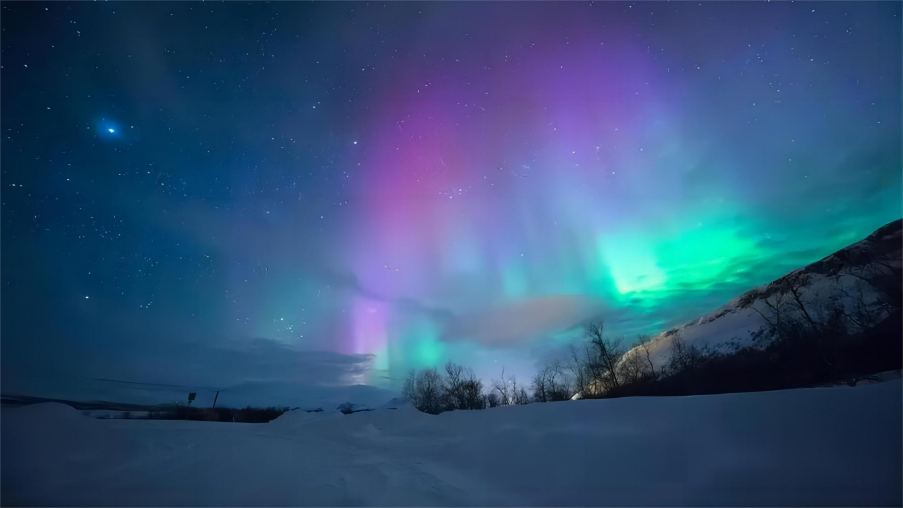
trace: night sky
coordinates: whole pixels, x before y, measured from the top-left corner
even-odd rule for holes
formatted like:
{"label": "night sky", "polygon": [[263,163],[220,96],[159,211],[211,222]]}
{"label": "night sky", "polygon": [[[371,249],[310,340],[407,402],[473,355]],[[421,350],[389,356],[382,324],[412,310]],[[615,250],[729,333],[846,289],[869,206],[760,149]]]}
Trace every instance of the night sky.
{"label": "night sky", "polygon": [[2,380],[5,391],[27,391],[93,377],[219,387],[249,381],[392,386],[408,369],[458,360],[488,380],[502,369],[526,379],[537,363],[579,337],[586,321],[602,317],[613,334],[654,333],[709,312],[746,290],[831,253],[901,215],[901,4],[897,2],[615,3],[23,3],[2,3]]}

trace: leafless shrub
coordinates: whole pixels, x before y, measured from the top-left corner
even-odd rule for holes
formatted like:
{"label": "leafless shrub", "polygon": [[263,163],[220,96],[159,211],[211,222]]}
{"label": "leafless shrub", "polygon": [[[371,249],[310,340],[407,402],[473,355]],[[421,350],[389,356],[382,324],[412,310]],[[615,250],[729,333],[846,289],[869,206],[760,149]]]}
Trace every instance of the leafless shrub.
{"label": "leafless shrub", "polygon": [[482,380],[477,379],[472,369],[463,367],[450,362],[445,365],[446,375],[444,381],[444,405],[447,410],[462,410],[483,409],[485,405]]}
{"label": "leafless shrub", "polygon": [[402,389],[402,393],[405,397],[409,398],[415,407],[421,411],[431,414],[439,414],[443,409],[443,389],[441,376],[434,367],[433,369],[424,369],[420,371],[412,370],[406,379]]}
{"label": "leafless shrub", "polygon": [[501,378],[493,380],[493,386],[495,391],[498,395],[499,401],[499,405],[514,405],[527,404],[531,401],[524,386],[518,384],[515,376],[506,377],[503,367]]}
{"label": "leafless shrub", "polygon": [[558,361],[553,361],[539,369],[532,381],[533,400],[539,402],[545,402],[567,400],[573,395],[571,385],[572,385],[570,377]]}
{"label": "leafless shrub", "polygon": [[651,349],[651,341],[649,335],[638,335],[638,341],[639,347],[643,350],[648,368],[651,376],[654,380],[656,378],[656,374],[655,367],[652,361],[650,349]]}
{"label": "leafless shrub", "polygon": [[701,366],[705,359],[706,353],[695,345],[688,344],[679,333],[673,336],[671,340],[671,355],[667,367],[668,375],[672,375],[685,372],[692,372]]}
{"label": "leafless shrub", "polygon": [[618,365],[624,354],[621,338],[613,339],[606,336],[603,332],[603,322],[598,324],[592,324],[588,326],[587,363],[588,369],[592,375],[593,382],[601,385],[599,391],[603,394],[606,390],[618,388],[621,384],[618,373]]}

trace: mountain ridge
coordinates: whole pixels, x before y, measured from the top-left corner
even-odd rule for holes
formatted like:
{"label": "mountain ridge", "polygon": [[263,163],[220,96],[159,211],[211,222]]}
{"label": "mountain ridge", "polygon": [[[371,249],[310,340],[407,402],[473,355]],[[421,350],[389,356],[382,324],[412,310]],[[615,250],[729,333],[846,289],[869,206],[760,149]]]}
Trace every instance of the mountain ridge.
{"label": "mountain ridge", "polygon": [[899,276],[903,251],[903,219],[897,219],[877,229],[864,239],[849,245],[817,261],[791,271],[775,280],[751,289],[716,309],[684,324],[664,331],[652,337],[648,345],[652,362],[657,368],[669,361],[672,338],[679,336],[688,344],[710,352],[728,353],[747,347],[765,348],[774,338],[775,319],[806,319],[818,323],[833,309],[839,309],[847,318],[847,325],[852,330],[876,325],[889,316],[883,300],[887,291],[899,292],[901,286]]}

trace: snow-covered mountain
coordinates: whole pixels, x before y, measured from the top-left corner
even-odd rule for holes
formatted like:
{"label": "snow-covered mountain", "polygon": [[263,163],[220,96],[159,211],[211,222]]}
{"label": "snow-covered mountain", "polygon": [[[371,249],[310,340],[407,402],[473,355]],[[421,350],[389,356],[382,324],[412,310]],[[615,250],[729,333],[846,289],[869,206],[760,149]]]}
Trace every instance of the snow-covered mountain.
{"label": "snow-covered mountain", "polygon": [[773,338],[773,325],[786,320],[810,320],[821,323],[833,310],[842,310],[847,328],[852,332],[875,325],[888,316],[887,292],[898,295],[903,285],[900,280],[901,260],[901,229],[903,220],[897,220],[880,228],[866,238],[805,267],[795,270],[768,284],[756,287],[715,310],[692,321],[654,336],[651,341],[650,352],[653,363],[658,366],[668,362],[672,338],[679,335],[686,343],[713,352],[729,353],[747,347],[765,347]]}

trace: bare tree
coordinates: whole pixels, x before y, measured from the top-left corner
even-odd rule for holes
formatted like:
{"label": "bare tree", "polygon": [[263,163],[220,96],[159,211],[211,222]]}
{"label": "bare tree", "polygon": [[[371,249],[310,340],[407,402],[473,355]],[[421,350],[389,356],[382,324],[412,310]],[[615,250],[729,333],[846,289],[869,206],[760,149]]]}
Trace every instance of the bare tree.
{"label": "bare tree", "polygon": [[623,357],[618,367],[618,375],[623,384],[636,384],[647,377],[646,364],[638,348],[631,348]]}
{"label": "bare tree", "polygon": [[810,280],[810,275],[802,272],[798,272],[789,274],[781,279],[782,282],[781,286],[790,296],[792,300],[803,315],[810,327],[814,330],[818,330],[818,325],[811,316],[802,301],[802,297],[806,294]]}
{"label": "bare tree", "polygon": [[621,384],[618,375],[618,365],[624,354],[621,339],[610,339],[603,334],[603,322],[598,324],[591,324],[588,328],[587,334],[589,339],[588,350],[588,361],[589,368],[593,375],[593,381],[601,384],[602,391],[619,388]]}
{"label": "bare tree", "polygon": [[449,372],[447,386],[450,386],[455,391],[449,395],[449,400],[455,401],[453,409],[469,410],[485,408],[485,401],[483,395],[483,383],[475,375],[472,369],[460,367],[450,363],[446,370]]}
{"label": "bare tree", "polygon": [[534,400],[537,402],[546,402],[549,400],[548,377],[548,366],[545,366],[537,372],[532,381],[532,388]]}
{"label": "bare tree", "polygon": [[419,372],[412,370],[406,379],[402,390],[402,394],[411,400],[414,406],[421,411],[432,414],[439,414],[443,409],[443,389],[441,376],[434,367],[433,369],[425,369]]}
{"label": "bare tree", "polygon": [[548,382],[548,398],[552,401],[557,401],[568,400],[572,395],[572,386],[571,379],[565,371],[560,362],[557,360],[547,366],[548,372],[547,376]]}
{"label": "bare tree", "polygon": [[894,257],[887,254],[880,255],[876,254],[870,248],[870,262],[864,263],[857,269],[848,269],[848,274],[861,279],[877,291],[878,306],[888,315],[900,310],[903,305],[903,285],[901,281],[903,277],[903,268],[899,257]]}
{"label": "bare tree", "polygon": [[464,404],[464,392],[465,372],[464,368],[449,361],[445,366],[445,372],[444,387],[446,403],[449,409],[462,409]]}
{"label": "bare tree", "polygon": [[532,380],[531,387],[533,395],[533,400],[537,402],[545,402],[566,400],[570,398],[572,394],[572,386],[571,379],[565,371],[565,369],[557,359],[540,368]]}
{"label": "bare tree", "polygon": [[511,405],[526,404],[531,401],[524,386],[518,384],[515,376],[505,377],[504,369],[503,367],[501,379],[493,380],[493,386],[496,392],[499,396],[500,405]]}
{"label": "bare tree", "polygon": [[474,410],[479,409],[484,409],[486,406],[486,401],[483,395],[483,383],[473,375],[471,370],[468,376],[463,383],[462,388],[462,401],[460,409]]}
{"label": "bare tree", "polygon": [[512,398],[510,392],[509,382],[505,376],[504,367],[503,367],[500,379],[495,379],[492,381],[493,387],[498,395],[499,401],[499,405],[511,405]]}
{"label": "bare tree", "polygon": [[575,345],[570,346],[569,368],[572,374],[574,382],[574,391],[582,396],[586,396],[588,392],[592,389],[591,377],[587,365],[585,353],[585,349],[582,350]]}
{"label": "bare tree", "polygon": [[849,311],[843,303],[839,303],[836,308],[846,319],[854,324],[860,331],[865,331],[876,325],[881,319],[881,310],[870,306],[866,298],[866,288],[868,284],[859,278],[854,284],[852,290],[846,290],[843,286],[839,286],[839,294],[849,299],[852,303],[852,307]]}
{"label": "bare tree", "polygon": [[514,405],[526,404],[529,403],[529,398],[523,385],[518,385],[515,375],[509,378],[511,400],[511,404]]}
{"label": "bare tree", "polygon": [[405,378],[402,389],[402,395],[408,399],[417,407],[417,397],[418,395],[416,387],[417,381],[417,373],[416,369],[411,369]]}
{"label": "bare tree", "polygon": [[[868,243],[860,249],[848,251],[847,265],[846,270],[837,273],[834,277],[838,278],[842,275],[848,275],[859,279],[878,291],[877,306],[889,315],[903,307],[903,285],[901,281],[903,277],[903,267],[899,255],[894,256],[889,252],[877,253],[875,243]],[[900,246],[896,245],[895,252]]]}
{"label": "bare tree", "polygon": [[653,379],[657,378],[656,377],[655,368],[653,363],[651,359],[651,354],[650,350],[651,342],[649,335],[639,335],[638,338],[638,342],[640,347],[643,351],[645,355],[646,361]]}
{"label": "bare tree", "polygon": [[869,278],[870,284],[878,290],[879,296],[879,300],[888,315],[900,310],[903,305],[903,284],[900,283],[903,278],[903,266],[899,256],[894,257],[889,254],[885,254],[876,257],[874,261],[874,268],[870,271]]}
{"label": "bare tree", "polygon": [[[739,303],[741,308],[750,307],[764,319],[772,331],[777,331],[782,329],[782,313],[786,304],[785,299],[786,295],[777,283],[772,283],[764,290],[753,290],[747,293],[742,296]],[[754,305],[756,301],[762,301],[764,305],[768,308],[771,319]]]}
{"label": "bare tree", "polygon": [[671,355],[668,365],[669,374],[673,374],[691,371],[699,367],[705,358],[704,352],[694,345],[688,344],[686,342],[678,332],[672,339],[671,344]]}
{"label": "bare tree", "polygon": [[510,377],[511,386],[512,404],[519,405],[528,404],[530,400],[529,396],[524,386],[517,383],[515,376]]}

